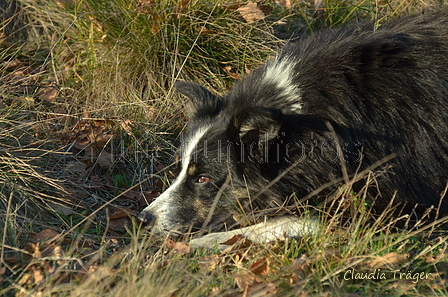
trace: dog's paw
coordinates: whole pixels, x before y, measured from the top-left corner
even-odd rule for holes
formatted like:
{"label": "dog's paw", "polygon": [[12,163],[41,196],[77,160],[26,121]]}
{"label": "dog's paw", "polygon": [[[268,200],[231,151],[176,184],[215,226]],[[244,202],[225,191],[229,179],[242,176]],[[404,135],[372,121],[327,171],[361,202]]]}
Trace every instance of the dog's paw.
{"label": "dog's paw", "polygon": [[228,247],[228,245],[223,244],[234,236],[236,235],[240,235],[254,243],[262,244],[278,240],[284,240],[287,238],[310,236],[317,234],[319,227],[318,219],[311,218],[305,219],[292,216],[284,216],[265,222],[243,228],[225,232],[211,233],[202,237],[194,239],[190,241],[190,247],[195,248],[201,247],[211,249],[217,247],[220,251]]}

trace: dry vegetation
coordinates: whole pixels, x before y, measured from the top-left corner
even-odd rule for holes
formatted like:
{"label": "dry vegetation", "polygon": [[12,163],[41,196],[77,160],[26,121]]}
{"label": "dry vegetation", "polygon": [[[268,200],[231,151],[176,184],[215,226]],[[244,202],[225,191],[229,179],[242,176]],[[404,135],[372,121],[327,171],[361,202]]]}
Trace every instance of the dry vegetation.
{"label": "dry vegetation", "polygon": [[[444,1],[302,1],[288,0],[251,3],[234,1],[130,0],[56,0],[2,0],[0,6],[0,296],[205,296],[297,296],[318,295],[333,296],[381,295],[388,296],[448,295],[448,264],[447,235],[441,223],[397,229],[394,220],[386,217],[373,221],[363,200],[363,192],[353,194],[347,185],[335,197],[340,210],[330,214],[323,210],[317,210],[324,227],[317,236],[259,246],[243,240],[227,242],[228,250],[193,250],[184,242],[163,241],[143,232],[133,216],[162,191],[171,176],[170,167],[175,141],[185,121],[182,113],[183,99],[172,91],[173,82],[178,79],[197,81],[219,93],[225,91],[234,81],[272,55],[285,41],[324,27],[341,25],[349,21],[372,21],[379,25],[387,19],[425,9],[438,9]],[[353,215],[350,220],[342,220],[341,215],[347,207]],[[375,172],[368,172],[365,177],[367,186]]]}

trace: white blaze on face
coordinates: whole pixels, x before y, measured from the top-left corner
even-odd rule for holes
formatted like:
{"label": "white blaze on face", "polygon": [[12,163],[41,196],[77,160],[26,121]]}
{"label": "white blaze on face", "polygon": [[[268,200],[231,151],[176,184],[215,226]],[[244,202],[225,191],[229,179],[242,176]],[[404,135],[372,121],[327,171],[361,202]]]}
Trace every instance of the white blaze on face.
{"label": "white blaze on face", "polygon": [[277,88],[281,90],[281,96],[285,97],[290,102],[290,106],[293,111],[298,112],[303,108],[303,103],[300,102],[300,90],[298,86],[294,83],[294,78],[296,74],[294,68],[296,62],[291,58],[287,56],[276,56],[274,59],[267,62],[265,67],[265,71],[262,79],[262,83],[269,84],[273,84],[277,86]]}
{"label": "white blaze on face", "polygon": [[210,127],[200,127],[189,139],[187,139],[182,152],[181,161],[181,170],[174,182],[165,192],[156,199],[147,207],[143,211],[143,212],[147,211],[156,217],[156,222],[153,228],[157,231],[169,231],[175,227],[173,221],[174,219],[171,214],[174,207],[176,207],[174,201],[174,196],[180,185],[186,181],[188,168],[196,148],[198,144]]}

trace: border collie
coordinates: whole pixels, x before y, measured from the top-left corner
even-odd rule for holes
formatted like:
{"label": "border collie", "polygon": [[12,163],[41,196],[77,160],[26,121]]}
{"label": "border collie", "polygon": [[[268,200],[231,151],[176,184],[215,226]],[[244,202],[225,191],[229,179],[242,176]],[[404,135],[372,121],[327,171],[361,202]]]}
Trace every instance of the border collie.
{"label": "border collie", "polygon": [[[267,213],[285,205],[295,205],[298,199],[309,196],[312,191],[327,184],[333,184],[326,196],[337,188],[335,181],[342,181],[390,156],[381,173],[375,177],[375,186],[368,190],[375,211],[383,211],[393,199],[392,205],[411,215],[420,215],[429,207],[436,209],[439,215],[448,212],[448,203],[441,198],[448,181],[448,13],[439,12],[407,17],[382,25],[379,29],[369,26],[326,30],[283,47],[276,56],[238,82],[226,95],[221,97],[194,83],[180,81],[175,84],[177,90],[190,99],[188,125],[177,154],[177,177],[168,189],[140,213],[139,218],[145,222],[152,222],[154,232],[165,234],[180,234],[201,229],[215,230],[224,223],[232,225],[239,216],[263,211]],[[364,183],[353,188],[360,190]],[[285,224],[292,226],[289,217]]]}

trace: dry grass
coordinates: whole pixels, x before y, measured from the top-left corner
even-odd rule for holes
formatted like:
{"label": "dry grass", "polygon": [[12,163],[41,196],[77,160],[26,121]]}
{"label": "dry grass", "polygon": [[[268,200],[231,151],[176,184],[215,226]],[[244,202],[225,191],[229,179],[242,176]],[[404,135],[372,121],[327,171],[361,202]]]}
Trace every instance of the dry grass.
{"label": "dry grass", "polygon": [[[317,236],[263,246],[237,243],[224,252],[191,250],[183,243],[164,242],[143,233],[138,224],[126,216],[138,211],[165,186],[176,138],[185,121],[182,111],[183,99],[172,91],[173,82],[178,79],[193,80],[221,94],[238,78],[273,54],[285,41],[327,26],[337,26],[347,22],[369,20],[380,24],[387,19],[419,10],[437,8],[437,1],[292,1],[291,5],[262,1],[259,5],[266,17],[252,23],[247,23],[237,10],[243,3],[236,2],[120,0],[102,1],[95,0],[73,1],[8,0],[0,3],[0,58],[0,227],[1,231],[0,296],[267,296],[293,296],[313,294],[342,295],[448,295],[446,288],[448,260],[445,232],[430,226],[416,230],[411,225],[406,232],[395,228],[395,221],[386,217],[373,221],[363,201],[363,193],[352,194],[350,186],[343,186],[333,201],[347,201],[335,212],[317,211],[324,227]],[[355,280],[356,273],[372,273],[376,268],[385,273],[385,279]],[[418,273],[432,273],[427,279],[405,279],[409,270],[412,278]],[[346,211],[356,214],[347,220],[342,219]]]}

